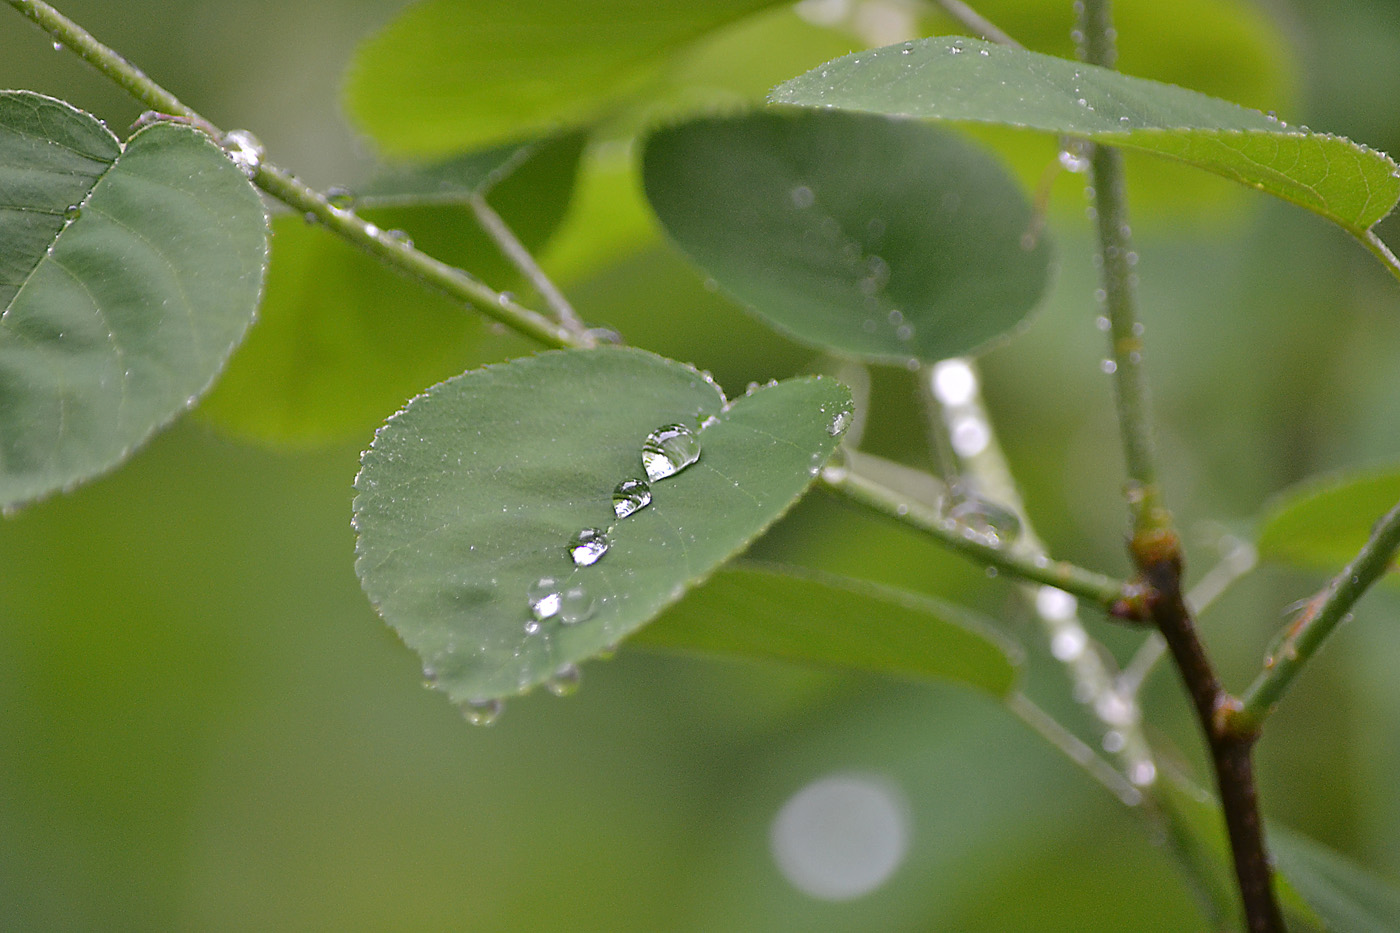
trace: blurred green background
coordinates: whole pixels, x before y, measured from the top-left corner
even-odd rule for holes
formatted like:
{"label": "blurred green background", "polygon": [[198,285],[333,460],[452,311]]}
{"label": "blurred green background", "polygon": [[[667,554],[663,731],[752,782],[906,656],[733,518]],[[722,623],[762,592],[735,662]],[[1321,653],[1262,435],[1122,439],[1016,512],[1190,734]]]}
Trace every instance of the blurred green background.
{"label": "blurred green background", "polygon": [[[369,431],[328,447],[289,452],[238,440],[196,412],[110,476],[0,522],[0,929],[930,930],[1183,930],[1200,928],[1189,892],[1131,814],[988,699],[953,689],[632,651],[586,666],[578,695],[517,700],[493,729],[470,728],[443,698],[422,688],[418,662],[367,606],[352,570],[351,482]],[[1157,188],[1143,185],[1136,215],[1143,308],[1168,497],[1187,532],[1194,576],[1209,568],[1222,531],[1247,536],[1263,503],[1290,483],[1322,471],[1400,459],[1400,291],[1359,247],[1305,213],[1207,178],[1181,189],[1171,166]],[[253,128],[276,161],[317,186],[362,181],[372,160],[340,115],[340,77],[356,43],[393,17],[399,2],[73,0],[62,8],[221,126]],[[1077,178],[1063,178],[1050,223],[1061,257],[1055,289],[1027,331],[984,357],[988,400],[1039,530],[1056,554],[1123,573],[1120,459],[1091,297],[1094,286]],[[1210,29],[1210,0],[1182,6],[1120,3],[1125,70],[1173,62],[1194,85],[1400,153],[1400,20],[1388,0],[1228,4],[1236,33]],[[1259,749],[1265,813],[1393,877],[1400,874],[1400,599],[1376,591],[1299,682]],[[637,217],[629,177],[613,172],[621,146],[596,150],[580,207],[547,255],[586,318],[616,326],[631,342],[712,370],[728,391],[814,366],[812,355],[769,334],[718,296]],[[784,801],[810,781],[836,772],[880,775],[908,804],[910,851],[887,885],[849,903],[814,900],[786,883],[769,854],[769,826]],[[977,604],[1036,647],[1015,592],[933,548],[814,494],[757,546],[760,553]],[[1265,567],[1237,586],[1202,621],[1228,686],[1245,685],[1289,604],[1317,589],[1322,578]],[[8,10],[0,18],[0,84],[60,96],[124,128],[141,109]],[[926,466],[908,374],[877,372],[869,448]],[[1200,760],[1192,724],[1172,673],[1158,671],[1145,698],[1156,735],[1190,767]],[[1074,718],[1056,674],[1032,663],[1031,684],[1041,702]],[[1004,151],[1032,179],[1054,148],[1043,141]],[[1196,58],[1163,47],[1150,8],[1179,24]],[[1124,658],[1141,637],[1090,619],[1091,631]],[[748,46],[739,29],[709,51],[724,69]],[[1069,3],[1039,27],[1067,52]],[[455,366],[522,348],[488,336]],[[599,259],[597,223],[618,214],[616,246]],[[1010,28],[1018,4],[1007,0],[982,7]],[[820,40],[838,54],[863,43],[839,31]]]}

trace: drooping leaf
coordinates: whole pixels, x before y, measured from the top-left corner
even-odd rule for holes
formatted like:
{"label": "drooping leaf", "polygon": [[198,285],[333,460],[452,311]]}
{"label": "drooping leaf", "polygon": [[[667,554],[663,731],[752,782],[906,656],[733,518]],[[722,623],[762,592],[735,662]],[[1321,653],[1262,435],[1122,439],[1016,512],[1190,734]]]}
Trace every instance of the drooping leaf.
{"label": "drooping leaf", "polygon": [[1257,545],[1261,558],[1334,572],[1338,571],[1356,556],[1368,539],[1375,522],[1400,502],[1400,470],[1391,469],[1311,481],[1284,493],[1267,511],[1260,530]]}
{"label": "drooping leaf", "polygon": [[1123,75],[1114,71],[971,39],[933,38],[857,53],[832,61],[776,88],[770,98],[774,102],[1035,129],[1175,158],[1298,204],[1360,235],[1390,211],[1400,197],[1400,171],[1390,157],[1344,138],[1291,126],[1266,114],[1178,87]]}
{"label": "drooping leaf", "polygon": [[93,477],[116,466],[150,435],[192,404],[211,384],[256,312],[266,257],[266,217],[258,195],[245,177],[208,137],[182,125],[156,124],[137,132],[124,146],[94,118],[58,100],[27,92],[0,92],[0,427],[0,505],[15,506]]}
{"label": "drooping leaf", "polygon": [[1338,853],[1301,835],[1273,826],[1269,834],[1271,850],[1280,869],[1307,903],[1321,917],[1328,929],[1348,933],[1387,933],[1400,927],[1400,884],[1380,877]]}
{"label": "drooping leaf", "polygon": [[[510,345],[491,335],[478,313],[407,279],[369,255],[293,216],[277,217],[267,292],[259,322],[199,413],[231,433],[269,443],[309,446],[366,434],[418,390],[481,362]],[[538,250],[564,219],[584,137],[573,133],[457,157],[440,163],[389,168],[357,192],[356,209],[385,230],[402,229],[419,248],[498,287],[515,288],[520,277],[481,230],[466,202],[470,194],[484,195],[529,250]]]}
{"label": "drooping leaf", "polygon": [[347,82],[348,111],[387,153],[439,154],[557,125],[580,125],[599,115],[611,102],[644,84],[676,50],[718,28],[775,2],[771,0],[709,0],[705,3],[651,0],[427,0],[414,6],[359,50]]}
{"label": "drooping leaf", "polygon": [[[758,535],[798,498],[839,440],[838,415],[850,407],[849,393],[832,379],[810,378],[781,383],[728,403],[707,376],[638,349],[551,352],[463,374],[421,394],[380,429],[356,479],[357,570],[370,600],[422,659],[431,679],[456,702],[473,702],[520,692],[549,679],[560,667],[598,654],[642,626]],[[641,445],[652,431],[673,422],[690,426],[702,445],[699,461],[675,475],[652,483],[651,503],[621,520],[614,513],[612,491],[624,480],[645,478]],[[533,634],[530,590],[545,577],[558,580],[556,591],[579,587],[570,610],[584,620],[565,625],[557,601]],[[568,545],[585,528],[606,531],[612,547],[593,565],[575,566]]]}
{"label": "drooping leaf", "polygon": [[689,121],[657,132],[647,143],[643,171],[647,196],[668,233],[718,283],[766,321],[803,342],[849,356],[880,362],[933,361],[969,352],[1016,328],[1039,298],[1048,278],[1049,246],[1032,232],[1031,209],[1013,181],[987,154],[952,133],[931,125],[858,114],[791,110]]}
{"label": "drooping leaf", "polygon": [[1016,677],[1015,649],[969,612],[924,596],[860,581],[817,574],[794,567],[742,563],[723,568],[635,637],[640,644],[672,649],[779,660],[825,667],[872,672],[903,678],[953,680],[1002,696],[1010,690]]}

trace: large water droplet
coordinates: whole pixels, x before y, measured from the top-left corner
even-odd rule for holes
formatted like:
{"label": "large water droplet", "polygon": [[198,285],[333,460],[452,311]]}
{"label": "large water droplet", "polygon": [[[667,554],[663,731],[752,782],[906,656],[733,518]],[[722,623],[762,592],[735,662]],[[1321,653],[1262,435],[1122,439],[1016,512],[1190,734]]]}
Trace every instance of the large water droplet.
{"label": "large water droplet", "polygon": [[546,683],[546,688],[554,695],[560,697],[568,696],[578,691],[581,681],[581,671],[577,665],[567,664],[560,667]]}
{"label": "large water droplet", "polygon": [[683,424],[669,424],[655,430],[647,436],[642,449],[642,461],[649,481],[654,482],[674,475],[697,461],[701,452],[700,439]]}
{"label": "large water droplet", "polygon": [[616,517],[620,519],[628,517],[651,503],[652,495],[649,484],[644,480],[628,479],[618,484],[612,495],[613,507]]}
{"label": "large water droplet", "polygon": [[575,565],[580,566],[590,566],[602,558],[609,548],[611,543],[606,532],[597,528],[584,528],[574,536],[568,547],[569,554]]}
{"label": "large water droplet", "polygon": [[468,723],[479,726],[490,726],[498,720],[504,709],[504,702],[499,699],[489,699],[464,702],[461,707],[463,715]]}
{"label": "large water droplet", "polygon": [[256,177],[266,150],[256,136],[246,130],[236,129],[225,133],[220,142],[221,147],[235,165],[249,178]]}

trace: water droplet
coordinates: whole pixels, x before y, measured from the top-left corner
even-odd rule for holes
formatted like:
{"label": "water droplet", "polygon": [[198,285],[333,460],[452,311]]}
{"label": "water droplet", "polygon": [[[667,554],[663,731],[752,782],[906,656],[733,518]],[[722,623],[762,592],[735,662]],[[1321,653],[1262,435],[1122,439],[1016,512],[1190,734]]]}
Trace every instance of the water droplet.
{"label": "water droplet", "polygon": [[609,548],[611,543],[606,532],[598,528],[584,528],[575,535],[568,546],[569,555],[576,566],[590,566],[602,558]]}
{"label": "water droplet", "polygon": [[983,419],[974,415],[963,415],[956,420],[950,429],[950,442],[954,450],[960,457],[967,458],[974,457],[984,452],[991,441],[990,428]]}
{"label": "water droplet", "polygon": [[1122,733],[1116,730],[1109,730],[1104,735],[1102,741],[1102,746],[1105,751],[1111,754],[1115,754],[1122,751],[1126,745],[1126,741]]}
{"label": "water droplet", "polygon": [[790,193],[790,197],[794,207],[798,209],[804,209],[812,207],[815,202],[815,195],[811,188],[804,185],[792,187]]}
{"label": "water droplet", "polygon": [[612,497],[614,514],[620,519],[628,517],[651,503],[652,497],[650,486],[645,480],[629,479],[618,484],[613,493]]}
{"label": "water droplet", "polygon": [[582,584],[574,583],[565,587],[561,593],[559,615],[560,622],[567,625],[572,625],[581,623],[592,617],[596,611],[597,603]]}
{"label": "water droplet", "polygon": [[988,565],[985,569],[985,574],[989,579],[993,579],[998,576],[999,572],[997,567]]}
{"label": "water droplet", "polygon": [[911,340],[913,335],[913,328],[907,324],[902,324],[896,328],[895,334],[897,339],[903,342],[907,342]]}
{"label": "water droplet", "polygon": [[62,51],[64,47],[63,43],[59,41],[54,41],[52,44],[53,51],[57,52]]}
{"label": "water droplet", "polygon": [[1149,760],[1143,760],[1134,763],[1129,770],[1128,775],[1129,781],[1133,784],[1140,787],[1151,785],[1156,781],[1157,771],[1154,763]]}
{"label": "water droplet", "polygon": [[672,423],[656,429],[647,436],[642,447],[642,461],[649,481],[653,482],[675,475],[698,460],[701,452],[700,439],[685,425]]}
{"label": "water droplet", "polygon": [[1096,320],[1096,327],[1101,331],[1106,332],[1110,330],[1111,326],[1111,322],[1109,317],[1100,315]]}
{"label": "water droplet", "polygon": [[504,710],[504,703],[501,699],[472,700],[463,703],[461,707],[464,718],[472,725],[481,726],[488,726],[493,724],[497,721]]}
{"label": "water droplet", "polygon": [[1100,368],[1103,373],[1113,375],[1117,370],[1117,362],[1111,359],[1105,359],[1101,361]]}
{"label": "water droplet", "polygon": [[562,597],[560,583],[556,578],[547,576],[539,579],[527,589],[527,599],[530,612],[535,621],[543,621],[553,617],[560,612]]}
{"label": "water droplet", "polygon": [[1051,639],[1050,649],[1053,657],[1062,662],[1070,662],[1080,657],[1087,646],[1088,637],[1086,632],[1080,625],[1075,624],[1064,627],[1055,632]]}
{"label": "water droplet", "polygon": [[369,237],[377,238],[381,236],[383,231],[377,225],[367,222],[364,225],[364,231]]}
{"label": "water droplet", "polygon": [[848,410],[842,410],[837,412],[828,425],[826,430],[829,436],[835,437],[843,434],[850,426],[852,419],[852,413]]}
{"label": "water droplet", "polygon": [[256,136],[246,130],[236,129],[225,133],[220,142],[221,147],[231,160],[248,177],[253,179],[258,173],[266,150]]}
{"label": "water droplet", "polygon": [[575,664],[566,664],[557,669],[546,683],[546,687],[554,696],[565,697],[577,692],[581,682],[581,669]]}
{"label": "water droplet", "polygon": [[356,197],[351,189],[341,186],[332,186],[325,192],[325,200],[334,208],[341,210],[348,210],[353,206]]}
{"label": "water droplet", "polygon": [[67,207],[63,214],[64,219],[70,222],[76,220],[81,216],[82,208],[80,204],[74,204]]}
{"label": "water droplet", "polygon": [[1083,173],[1088,170],[1090,163],[1088,158],[1084,156],[1082,149],[1076,145],[1069,145],[1059,151],[1057,159],[1063,168],[1073,173]]}
{"label": "water droplet", "polygon": [[406,231],[399,229],[390,229],[386,234],[389,238],[399,244],[412,249],[414,244],[412,238],[408,235]]}

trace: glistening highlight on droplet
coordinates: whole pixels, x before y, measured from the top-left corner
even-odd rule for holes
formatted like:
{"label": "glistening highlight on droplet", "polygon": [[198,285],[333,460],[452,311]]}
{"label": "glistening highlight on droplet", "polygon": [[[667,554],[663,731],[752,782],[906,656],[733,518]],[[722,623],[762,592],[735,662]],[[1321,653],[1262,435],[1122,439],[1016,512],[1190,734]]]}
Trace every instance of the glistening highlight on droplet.
{"label": "glistening highlight on droplet", "polygon": [[675,475],[698,460],[701,452],[700,438],[683,424],[673,423],[658,428],[650,433],[644,441],[642,451],[642,461],[649,481],[654,482]]}
{"label": "glistening highlight on droplet", "polygon": [[645,480],[629,479],[618,484],[612,495],[613,509],[617,518],[622,519],[631,515],[650,504],[652,500],[652,493],[649,485]]}
{"label": "glistening highlight on droplet", "polygon": [[585,528],[576,534],[568,547],[568,552],[574,564],[581,567],[590,566],[602,558],[611,545],[610,539],[604,530],[596,528]]}

